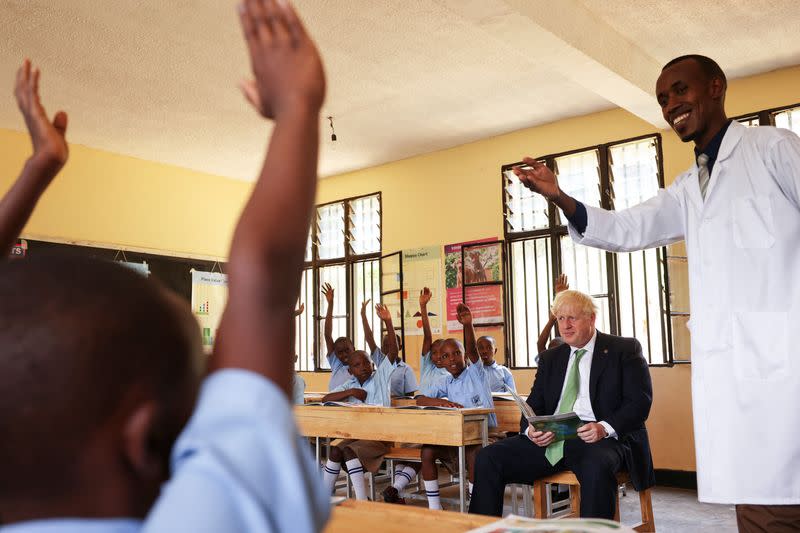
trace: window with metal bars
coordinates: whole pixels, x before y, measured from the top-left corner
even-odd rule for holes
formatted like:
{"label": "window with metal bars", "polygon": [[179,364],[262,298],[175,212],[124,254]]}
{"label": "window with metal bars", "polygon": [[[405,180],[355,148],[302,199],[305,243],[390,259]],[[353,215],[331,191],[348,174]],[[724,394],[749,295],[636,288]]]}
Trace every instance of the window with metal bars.
{"label": "window with metal bars", "polygon": [[324,322],[327,304],[321,293],[322,286],[328,282],[334,289],[333,316],[333,338],[350,337],[357,349],[367,349],[360,315],[361,303],[367,299],[371,300],[367,317],[376,336],[380,334],[380,322],[375,313],[373,304],[380,301],[380,260],[382,235],[381,220],[381,193],[343,199],[317,206],[309,234],[299,302],[306,310],[296,319],[295,330],[297,361],[294,368],[299,371],[329,370],[324,332]]}
{"label": "window with metal bars", "polygon": [[734,119],[746,126],[750,127],[763,126],[773,126],[788,129],[799,135],[800,135],[800,103],[787,106],[767,109],[734,117]]}
{"label": "window with metal bars", "polygon": [[[591,295],[598,307],[596,326],[601,331],[638,338],[651,365],[672,363],[672,329],[670,317],[668,273],[666,267],[666,248],[617,255],[577,244],[568,236],[566,225],[559,210],[542,198],[526,189],[511,171],[515,163],[502,166],[505,233],[508,260],[507,303],[510,316],[507,340],[514,366],[520,368],[536,366],[538,336],[549,320],[549,306],[554,296],[554,282],[559,273],[566,273],[571,287]],[[660,135],[651,135],[538,158],[557,174],[561,189],[586,205],[608,209],[625,209],[655,195],[663,183]],[[550,338],[558,334],[553,329]]]}

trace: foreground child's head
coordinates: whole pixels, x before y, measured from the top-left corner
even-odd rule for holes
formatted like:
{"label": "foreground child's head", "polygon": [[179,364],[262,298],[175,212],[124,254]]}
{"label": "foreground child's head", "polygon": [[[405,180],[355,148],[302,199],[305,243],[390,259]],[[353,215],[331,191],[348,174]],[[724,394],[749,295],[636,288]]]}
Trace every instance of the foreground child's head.
{"label": "foreground child's head", "polygon": [[443,341],[440,350],[440,355],[442,366],[452,375],[456,377],[461,374],[465,367],[464,348],[463,344],[455,339],[451,338]]}
{"label": "foreground child's head", "polygon": [[490,365],[494,363],[497,350],[495,339],[491,336],[483,336],[477,339],[477,347],[479,355],[484,365]]}
{"label": "foreground child's head", "polygon": [[5,522],[57,512],[62,516],[121,516],[144,517],[169,474],[169,455],[173,444],[192,412],[202,372],[201,334],[187,304],[157,283],[123,267],[107,262],[52,257],[25,259],[0,266],[0,367],[0,426],[10,429],[0,441],[3,474],[0,478],[0,504]]}

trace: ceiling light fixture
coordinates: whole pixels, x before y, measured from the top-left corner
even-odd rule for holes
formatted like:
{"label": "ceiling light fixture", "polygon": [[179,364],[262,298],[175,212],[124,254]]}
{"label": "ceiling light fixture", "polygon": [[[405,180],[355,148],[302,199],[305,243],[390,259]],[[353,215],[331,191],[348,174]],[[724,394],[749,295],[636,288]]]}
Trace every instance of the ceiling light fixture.
{"label": "ceiling light fixture", "polygon": [[337,137],[335,131],[333,123],[333,119],[331,115],[326,118],[329,120],[331,132],[331,141],[333,142],[337,141]]}

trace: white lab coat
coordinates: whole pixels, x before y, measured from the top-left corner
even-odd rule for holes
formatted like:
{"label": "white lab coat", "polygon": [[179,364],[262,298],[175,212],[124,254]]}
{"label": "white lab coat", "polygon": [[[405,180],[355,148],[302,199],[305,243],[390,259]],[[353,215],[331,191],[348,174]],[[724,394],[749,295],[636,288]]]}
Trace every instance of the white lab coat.
{"label": "white lab coat", "polygon": [[584,237],[570,226],[570,234],[576,242],[612,251],[631,251],[661,246],[685,239],[688,258],[691,314],[692,388],[699,500],[707,503],[800,504],[800,139],[790,131],[768,127],[746,128],[734,120],[725,134],[709,183],[705,204],[700,194],[696,164],[655,197],[628,210],[614,212],[588,207],[588,223]]}

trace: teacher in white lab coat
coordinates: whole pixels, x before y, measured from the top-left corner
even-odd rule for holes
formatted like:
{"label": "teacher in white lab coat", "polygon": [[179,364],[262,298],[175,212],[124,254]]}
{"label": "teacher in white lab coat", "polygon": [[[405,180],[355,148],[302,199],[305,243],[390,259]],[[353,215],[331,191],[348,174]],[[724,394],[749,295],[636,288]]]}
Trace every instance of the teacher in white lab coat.
{"label": "teacher in white lab coat", "polygon": [[654,198],[624,211],[609,211],[584,205],[560,190],[556,177],[546,166],[530,158],[514,171],[525,185],[555,203],[570,221],[569,230],[575,242],[612,251],[629,252],[685,240],[688,258],[691,312],[692,388],[699,500],[705,502],[735,504],[739,531],[796,531],[800,524],[800,354],[795,336],[800,318],[800,139],[788,130],[769,127],[747,128],[727,118],[723,105],[728,81],[716,61],[692,54],[668,62],[656,83],[656,97],[666,121],[684,142],[694,142],[696,163]]}

